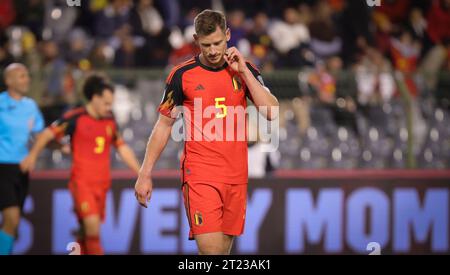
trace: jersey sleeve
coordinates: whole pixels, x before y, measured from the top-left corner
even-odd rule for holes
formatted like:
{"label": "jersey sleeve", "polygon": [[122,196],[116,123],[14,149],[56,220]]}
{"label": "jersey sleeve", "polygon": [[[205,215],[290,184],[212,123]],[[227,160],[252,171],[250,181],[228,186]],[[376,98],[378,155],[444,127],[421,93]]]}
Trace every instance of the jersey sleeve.
{"label": "jersey sleeve", "polygon": [[[266,87],[264,83],[264,81],[260,72],[254,65],[249,62],[246,62],[248,68],[253,75],[259,82],[263,87]],[[246,95],[253,103],[253,99],[250,93],[250,92],[246,86],[245,89]],[[270,92],[270,91],[268,88],[267,90]]]}
{"label": "jersey sleeve", "polygon": [[176,118],[175,112],[173,112],[175,107],[182,105],[183,101],[182,80],[181,73],[177,70],[173,70],[166,80],[166,84],[163,97],[158,109],[158,112],[163,115],[170,118]]}
{"label": "jersey sleeve", "polygon": [[68,135],[72,135],[74,133],[77,119],[78,115],[72,113],[74,112],[69,111],[60,118],[52,123],[48,128],[52,131],[55,136],[56,139],[59,140]]}
{"label": "jersey sleeve", "polygon": [[115,148],[119,148],[120,146],[125,145],[125,142],[120,132],[117,122],[114,119],[114,127],[113,134],[112,143]]}

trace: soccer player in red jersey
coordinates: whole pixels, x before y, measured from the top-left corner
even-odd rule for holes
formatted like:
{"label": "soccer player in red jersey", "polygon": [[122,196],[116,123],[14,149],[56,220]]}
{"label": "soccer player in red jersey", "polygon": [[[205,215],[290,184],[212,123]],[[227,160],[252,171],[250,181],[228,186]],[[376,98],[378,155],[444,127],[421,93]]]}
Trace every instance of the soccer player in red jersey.
{"label": "soccer player in red jersey", "polygon": [[40,135],[23,164],[27,170],[32,170],[42,149],[53,139],[59,140],[65,136],[69,135],[73,157],[69,188],[73,198],[75,211],[80,224],[80,234],[78,239],[82,254],[104,254],[100,239],[100,224],[104,220],[106,195],[111,185],[110,166],[110,158],[111,146],[115,147],[124,162],[137,174],[139,170],[139,164],[133,152],[121,137],[111,111],[114,97],[113,96],[114,88],[102,77],[93,74],[86,81],[83,88],[83,93],[89,101],[86,106],[69,111],[51,125]]}
{"label": "soccer player in red jersey", "polygon": [[[245,220],[248,174],[247,163],[247,138],[230,140],[227,136],[233,136],[235,132],[246,128],[245,118],[231,112],[232,109],[247,108],[247,97],[259,108],[261,114],[269,120],[275,119],[278,111],[278,101],[265,86],[258,70],[244,59],[236,47],[227,48],[227,42],[230,38],[230,31],[227,27],[224,15],[220,12],[205,9],[195,19],[195,33],[194,38],[202,51],[199,55],[175,67],[167,78],[164,96],[159,108],[160,115],[149,139],[144,160],[135,187],[137,199],[142,206],[146,207],[151,196],[153,185],[151,177],[152,169],[168,141],[179,110],[176,106],[181,106],[186,112],[182,113],[185,125],[187,129],[184,153],[181,161],[182,187],[185,206],[190,226],[190,239],[195,239],[200,254],[230,254],[234,236],[242,235]],[[195,120],[195,113],[206,114],[212,109],[213,113]],[[218,126],[214,131],[210,129],[211,124]],[[226,124],[232,115],[231,126]],[[185,113],[194,114],[194,119]],[[219,128],[226,128],[221,133]]]}

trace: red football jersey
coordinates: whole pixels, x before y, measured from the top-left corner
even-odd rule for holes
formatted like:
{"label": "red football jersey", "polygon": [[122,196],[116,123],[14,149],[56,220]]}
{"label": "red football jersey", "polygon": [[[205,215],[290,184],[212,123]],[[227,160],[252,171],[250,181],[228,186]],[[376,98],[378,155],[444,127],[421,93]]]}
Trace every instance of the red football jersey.
{"label": "red football jersey", "polygon": [[[198,56],[172,69],[166,81],[166,86],[163,98],[158,111],[163,115],[174,118],[176,106],[182,106],[190,115],[183,114],[185,130],[185,141],[184,152],[181,160],[182,178],[183,182],[193,181],[225,183],[230,184],[246,184],[248,180],[247,147],[246,120],[245,109],[247,105],[247,99],[250,95],[246,85],[237,72],[233,71],[226,62],[221,68],[211,68],[201,63]],[[248,68],[263,86],[263,81],[259,72],[251,64],[247,63]],[[194,111],[194,105],[200,102],[202,107],[198,106]],[[233,110],[240,109],[240,113],[236,114]]]}
{"label": "red football jersey", "polygon": [[89,115],[85,108],[78,108],[67,112],[62,118],[54,122],[49,128],[55,135],[57,140],[69,134],[72,151],[72,161],[71,180],[82,182],[98,182],[107,187],[110,183],[110,159],[111,145],[118,147],[125,143],[119,134],[117,124],[112,116],[107,118],[97,119]]}

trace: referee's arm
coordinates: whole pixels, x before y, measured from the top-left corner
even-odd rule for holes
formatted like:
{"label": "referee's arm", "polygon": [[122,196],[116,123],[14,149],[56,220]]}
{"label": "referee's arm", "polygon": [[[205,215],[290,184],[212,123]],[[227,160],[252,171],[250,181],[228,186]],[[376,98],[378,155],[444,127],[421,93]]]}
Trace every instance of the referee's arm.
{"label": "referee's arm", "polygon": [[23,172],[28,172],[33,170],[35,166],[38,157],[40,153],[46,146],[49,142],[55,138],[55,136],[53,132],[48,128],[46,128],[43,132],[38,135],[36,141],[33,146],[28,155],[20,164],[20,167]]}

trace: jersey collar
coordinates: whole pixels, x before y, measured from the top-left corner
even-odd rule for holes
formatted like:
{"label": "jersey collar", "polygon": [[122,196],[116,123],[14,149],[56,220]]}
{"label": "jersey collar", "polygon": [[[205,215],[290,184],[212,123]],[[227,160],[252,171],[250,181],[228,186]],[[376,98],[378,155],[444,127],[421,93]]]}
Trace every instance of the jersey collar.
{"label": "jersey collar", "polygon": [[209,71],[216,72],[220,71],[228,67],[228,63],[226,62],[220,67],[215,68],[211,67],[208,66],[202,63],[199,58],[199,56],[198,54],[195,58],[196,61],[198,65],[202,67],[204,69]]}

